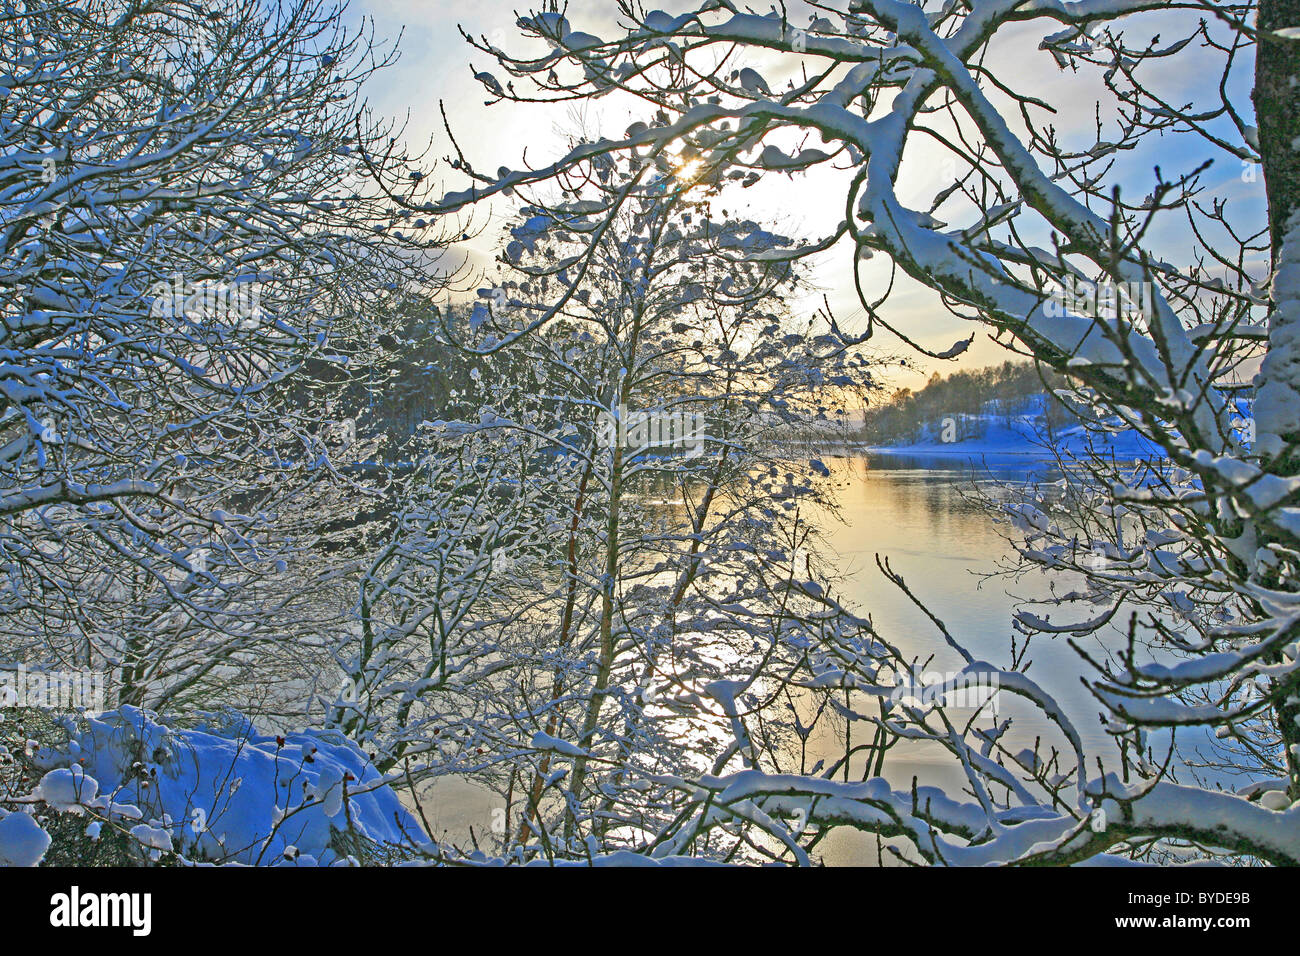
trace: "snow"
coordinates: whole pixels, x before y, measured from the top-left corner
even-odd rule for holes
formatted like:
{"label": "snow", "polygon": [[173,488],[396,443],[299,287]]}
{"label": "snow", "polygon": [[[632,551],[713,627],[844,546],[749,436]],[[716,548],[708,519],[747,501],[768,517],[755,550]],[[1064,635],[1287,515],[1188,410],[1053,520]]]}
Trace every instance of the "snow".
{"label": "snow", "polygon": [[129,832],[142,846],[151,851],[150,856],[152,860],[157,860],[162,852],[170,852],[173,848],[170,834],[164,829],[144,824],[140,824],[131,828]]}
{"label": "snow", "polygon": [[559,860],[552,862],[542,859],[532,861],[527,865],[535,867],[553,866],[565,868],[589,866],[603,868],[612,867],[625,868],[629,867],[644,868],[718,866],[722,864],[691,856],[669,855],[658,857],[627,851],[616,851],[611,853],[593,856],[590,860]]}
{"label": "snow", "polygon": [[[1042,41],[1062,65],[1095,50],[1089,32],[1130,11],[1152,12],[1150,0],[985,0],[927,11],[923,1],[855,0],[844,17],[844,36],[811,36],[795,30],[779,14],[740,13],[729,0],[707,0],[701,10],[677,15],[655,9],[616,27],[626,33],[612,44],[592,33],[577,32],[557,11],[535,15],[518,23],[525,30],[550,40],[550,53],[532,62],[514,64],[490,46],[500,76],[474,71],[474,78],[496,99],[517,99],[513,84],[535,67],[547,69],[567,59],[598,94],[637,77],[636,56],[685,58],[691,50],[726,44],[742,63],[747,49],[756,51],[774,83],[748,65],[731,73],[732,86],[721,75],[696,77],[709,87],[704,96],[647,97],[664,106],[654,123],[634,122],[626,128],[625,142],[598,141],[577,147],[567,158],[523,173],[501,167],[496,183],[479,174],[470,189],[447,194],[439,205],[424,204],[423,211],[450,212],[500,193],[552,180],[557,174],[587,162],[606,183],[616,165],[610,155],[636,146],[665,164],[654,181],[662,194],[674,178],[661,153],[679,143],[690,152],[678,154],[684,163],[731,141],[730,129],[750,137],[739,143],[744,169],[738,170],[745,186],[765,173],[791,174],[845,155],[859,169],[847,196],[833,197],[835,210],[848,210],[829,235],[813,245],[795,245],[748,222],[743,227],[704,221],[673,226],[673,240],[683,246],[709,241],[732,254],[726,262],[741,267],[810,254],[847,236],[855,247],[855,262],[871,256],[887,257],[915,280],[941,288],[951,302],[973,307],[984,319],[1110,394],[1113,429],[1060,428],[1054,448],[1075,459],[1096,454],[1124,460],[1172,457],[1194,472],[1169,494],[1201,494],[1177,514],[1187,535],[1159,527],[1145,529],[1144,543],[1124,542],[1119,525],[1148,514],[1140,509],[1165,489],[1127,488],[1119,477],[1108,501],[1085,501],[1088,515],[1115,524],[1117,544],[1087,532],[1073,544],[1091,546],[1120,597],[1141,598],[1138,587],[1174,585],[1163,598],[1189,618],[1208,605],[1204,592],[1220,588],[1224,604],[1249,602],[1260,611],[1239,630],[1216,631],[1205,639],[1198,656],[1153,662],[1124,660],[1126,670],[1105,669],[1105,681],[1093,695],[1110,710],[1115,734],[1133,733],[1139,751],[1142,733],[1127,724],[1125,717],[1148,725],[1220,724],[1239,715],[1221,703],[1188,704],[1169,685],[1207,682],[1247,674],[1282,681],[1295,673],[1295,644],[1283,652],[1281,664],[1260,664],[1294,636],[1295,620],[1285,606],[1294,595],[1261,593],[1258,577],[1232,579],[1210,547],[1197,550],[1201,529],[1219,529],[1221,519],[1256,520],[1255,512],[1273,510],[1259,533],[1251,526],[1230,542],[1210,532],[1214,546],[1282,566],[1271,535],[1278,528],[1300,535],[1300,508],[1281,507],[1300,493],[1300,480],[1267,474],[1268,464],[1256,464],[1281,449],[1282,437],[1300,431],[1300,212],[1289,225],[1274,281],[1268,358],[1263,362],[1257,416],[1260,436],[1250,457],[1243,456],[1226,395],[1212,386],[1213,352],[1200,347],[1216,338],[1205,326],[1190,332],[1169,302],[1160,297],[1135,327],[1078,312],[1052,311],[1023,276],[1027,262],[1046,271],[1069,272],[1056,255],[1038,248],[1010,246],[992,235],[992,225],[1033,218],[1038,232],[1063,236],[1074,260],[1090,259],[1099,266],[1109,230],[1101,191],[1087,197],[1053,166],[1048,148],[1012,130],[1022,126],[971,62],[1001,24],[1029,18],[1075,25]],[[1296,810],[1278,788],[1257,789],[1254,800],[1163,783],[1143,789],[1115,778],[1086,782],[1081,739],[1056,701],[1021,671],[1003,672],[965,652],[945,630],[945,640],[966,658],[965,672],[999,677],[1001,688],[1035,705],[1069,740],[1076,766],[1068,774],[1056,774],[1049,799],[1043,799],[1043,782],[1018,777],[994,742],[1006,727],[948,732],[946,737],[901,704],[885,708],[876,726],[889,735],[947,745],[967,777],[969,801],[961,789],[945,793],[932,788],[895,791],[886,780],[871,779],[851,785],[813,775],[773,775],[758,771],[747,735],[755,730],[737,699],[749,700],[757,677],[739,680],[722,667],[692,671],[693,693],[676,698],[715,716],[727,717],[735,743],[727,745],[711,775],[671,778],[668,774],[624,783],[624,792],[678,789],[684,802],[699,801],[699,827],[742,822],[755,824],[782,841],[800,863],[807,852],[794,841],[787,821],[791,817],[902,835],[932,863],[987,864],[1050,853],[1094,840],[1086,832],[1087,808],[1094,803],[1108,812],[1119,833],[1127,829],[1139,835],[1193,836],[1211,844],[1223,836],[1248,852],[1295,863],[1300,855]],[[91,818],[85,833],[97,838],[103,826],[128,831],[150,860],[178,853],[183,859],[269,865],[329,865],[355,862],[336,840],[344,829],[347,836],[394,847],[428,839],[360,748],[340,732],[304,731],[269,738],[237,713],[205,718],[198,727],[171,722],[130,706],[89,721],[30,794],[0,810],[0,861],[33,866],[50,843],[22,802],[41,803],[50,811]],[[0,505],[12,516],[50,505],[82,507],[86,514],[108,513],[122,499],[147,498],[161,513],[143,507],[130,523],[120,526],[133,563],[154,548],[194,574],[191,541],[144,540],[175,523],[176,502],[167,502],[175,467],[190,470],[181,456],[164,469],[143,461],[147,482],[112,469],[104,475],[59,476],[57,485],[45,480],[56,451],[97,448],[104,460],[135,462],[138,444],[125,435],[97,445],[94,435],[77,434],[76,420],[95,421],[141,410],[130,407],[139,369],[114,353],[111,362],[129,371],[112,373],[102,384],[106,397],[99,406],[82,406],[43,382],[51,369],[77,366],[79,378],[96,382],[96,367],[80,368],[90,356],[56,334],[58,347],[69,351],[48,367],[30,372],[30,354],[21,343],[61,315],[87,315],[94,338],[102,334],[101,319],[112,312],[114,295],[121,299],[114,308],[131,320],[139,307],[137,291],[113,272],[137,262],[148,267],[152,236],[132,236],[129,217],[105,217],[75,210],[38,188],[28,209],[78,241],[63,244],[71,251],[124,235],[123,250],[106,268],[102,258],[85,260],[81,276],[94,275],[89,303],[54,282],[24,290],[22,313],[10,324],[19,344],[7,355],[31,384],[15,384],[8,396],[27,417],[28,432],[16,440],[31,446],[30,473],[37,481],[18,480],[0,493]],[[444,702],[467,690],[478,693],[495,671],[477,669],[474,658],[493,658],[495,649],[481,643],[482,629],[470,610],[444,599],[452,590],[421,591],[413,563],[395,565],[390,579],[376,573],[366,582],[379,584],[398,622],[380,635],[377,650],[366,628],[365,650],[335,655],[351,676],[353,689],[365,685],[365,707],[354,696],[334,708],[353,739],[384,753],[384,766],[398,765],[404,755],[446,748],[446,753],[479,754],[503,741],[481,713],[510,713],[508,749],[533,759],[537,750],[578,759],[574,777],[581,777],[589,758],[602,758],[619,732],[613,723],[602,725],[600,701],[610,688],[592,689],[586,726],[550,719],[545,724],[592,748],[592,753],[549,732],[531,736],[532,750],[520,743],[534,726],[511,707],[473,708],[481,723],[471,726],[467,717],[454,745],[444,736],[434,745],[424,731],[458,718]],[[906,148],[937,96],[952,96],[980,143],[981,161],[995,166],[1011,195],[981,214],[979,226],[951,229],[937,217],[944,200],[936,201],[927,211],[911,199],[912,188],[900,199],[899,187],[909,177],[899,175]],[[860,633],[845,637],[861,624],[835,605],[835,589],[811,580],[792,581],[786,594],[798,607],[787,617],[783,603],[781,637],[805,654],[832,658],[811,663],[808,687],[841,687],[879,696],[890,691],[875,683],[882,662],[868,623]],[[976,436],[965,441],[936,439],[940,429],[932,422],[925,440],[883,452],[954,456],[1044,455],[1047,430],[1042,411],[1010,417],[975,415]],[[605,225],[591,218],[617,212],[625,196],[607,203],[575,202],[541,214],[527,209],[510,231],[502,265],[526,266],[527,259],[574,232],[600,237]],[[187,697],[186,668],[235,660],[260,666],[262,661],[239,645],[209,644],[187,654],[182,667],[166,656],[176,648],[197,646],[186,641],[187,632],[172,640],[174,620],[158,619],[164,646],[152,645],[142,657],[153,673],[171,667]],[[1010,520],[1029,538],[1022,556],[1059,567],[1065,523],[1038,497],[1037,503],[1008,506]],[[295,130],[275,130],[291,144],[247,136],[247,151],[259,173],[280,175],[288,164],[298,164],[331,145]],[[556,306],[540,309],[537,317],[503,342],[496,337],[478,342],[485,351],[512,343],[561,315],[567,306],[588,301],[578,289],[590,260],[577,254],[551,274],[566,291]],[[748,596],[756,591],[724,596],[711,604],[709,618],[691,624],[699,631],[760,633],[745,617],[755,613]],[[793,88],[800,71],[770,68],[771,54],[793,48],[801,56],[827,56],[836,61],[825,86],[804,71],[805,90],[774,97],[772,86]],[[194,492],[201,503],[185,521],[203,514],[230,537],[255,542],[247,517],[227,513],[214,504],[243,498]],[[1092,633],[1119,611],[1117,599],[1109,611],[1069,626],[1023,610],[1014,621],[1021,632]],[[220,370],[184,364],[209,361],[203,340],[181,340],[179,352],[200,354],[175,358],[177,370],[198,384],[229,384]],[[434,616],[455,618],[441,638],[441,672],[417,655],[426,654],[423,644],[405,658],[417,628]],[[148,448],[174,427],[179,434],[193,424],[189,409],[204,404],[182,390],[156,418],[167,427],[146,435]],[[1151,278],[1147,251],[1122,252],[1105,265],[1117,282],[1130,283]],[[726,540],[702,513],[690,541],[703,547],[691,551],[692,574],[698,557],[703,582],[713,555],[704,549]],[[679,860],[698,834],[692,825],[664,835],[655,852],[659,863]],[[1123,421],[1155,429],[1154,416],[1174,419],[1180,436],[1155,449]],[[627,259],[628,272],[612,276],[638,295],[647,290],[654,259]],[[485,333],[507,308],[526,304],[508,298],[494,310],[480,302],[468,318],[470,333]],[[215,259],[234,252],[250,261],[266,256],[246,235],[236,242],[206,242]],[[459,423],[463,431],[520,429],[523,416],[507,418],[486,407],[477,424]],[[1127,134],[1082,146],[1084,165],[1126,149]],[[184,130],[202,105],[162,104],[158,120]],[[826,150],[768,141],[769,132],[819,133]],[[300,365],[300,354],[264,356],[271,383]],[[572,374],[590,357],[586,347],[556,350],[553,363]],[[79,188],[91,210],[102,200],[106,209],[121,198],[107,188],[97,193],[89,178]],[[623,615],[619,655],[624,645],[642,648],[636,615]],[[402,558],[431,561],[425,525]],[[324,346],[329,337],[317,328],[295,330],[278,318],[278,329]],[[65,423],[39,422],[35,407],[68,405]],[[487,551],[495,573],[514,572],[514,561],[504,550]],[[676,289],[680,306],[707,299],[702,284]],[[419,715],[393,730],[385,722],[408,704],[418,704]],[[1048,771],[1038,752],[1022,751],[1012,762],[1031,769]],[[293,260],[335,263],[335,250],[321,247]],[[804,338],[794,333],[757,346],[775,344],[794,355]],[[629,854],[596,855],[596,864],[651,862]],[[1145,395],[1166,395],[1135,413],[1119,404]],[[38,248],[17,247],[26,261],[46,262],[47,239]],[[819,35],[838,32],[832,20],[810,16],[811,30]],[[1196,510],[1209,497],[1226,488],[1219,514]],[[580,492],[571,537],[588,532],[580,525],[588,499]],[[62,544],[43,529],[28,542],[17,542],[38,554],[46,539]],[[577,658],[545,661],[545,670],[567,675]],[[1064,806],[1057,790],[1069,783],[1079,792],[1076,806]],[[622,478],[594,480],[616,501]],[[18,87],[26,97],[38,85],[32,79],[20,85],[5,79],[3,95]],[[740,295],[734,275],[715,289],[723,297]],[[940,354],[939,358],[956,358],[974,341],[970,337]],[[537,772],[549,787],[568,772],[564,768]],[[164,200],[180,194],[147,186],[146,196]],[[1241,130],[1245,143],[1257,145],[1259,132],[1253,126]],[[466,580],[486,563],[482,553],[469,562]],[[784,415],[791,407],[781,395],[770,404]],[[147,329],[166,347],[169,329]],[[1142,758],[1124,766],[1147,774],[1148,766]],[[775,553],[766,539],[748,553]],[[1161,210],[1154,190],[1142,209]],[[470,377],[478,387],[489,384],[476,367]],[[812,472],[829,477],[825,464],[811,461]],[[841,712],[850,719],[872,720],[847,708]],[[1225,290],[1222,280],[1212,279],[1203,288]],[[1128,374],[1127,388],[1105,384]],[[629,365],[619,378],[631,381],[638,376]],[[433,686],[446,691],[441,697],[423,697]],[[385,225],[372,224],[374,233],[394,234]],[[199,205],[200,195],[184,197],[186,206]],[[1288,28],[1279,35],[1300,38],[1300,30]],[[725,9],[730,19],[703,15]],[[418,183],[425,174],[408,170],[411,180]],[[290,566],[283,559],[273,561],[279,572]],[[1168,280],[1174,268],[1156,264]],[[149,418],[139,414],[140,425],[148,432]],[[279,245],[277,229],[263,229]],[[743,762],[746,772],[725,775]],[[562,529],[558,515],[548,533]],[[254,349],[252,368],[264,357]],[[567,431],[555,443],[572,443]],[[570,648],[591,646],[575,638]],[[609,572],[598,583],[608,591]],[[478,594],[457,579],[465,594]],[[220,417],[212,431],[224,434]],[[576,808],[584,797],[577,783]],[[571,486],[557,485],[565,499]],[[883,83],[889,95],[875,98]],[[15,162],[30,162],[35,156],[19,156]],[[330,356],[329,361],[348,362],[345,356]],[[821,381],[850,383],[827,375]],[[816,612],[806,620],[802,615],[811,606]],[[248,618],[251,632],[261,620]],[[596,402],[593,394],[580,396],[586,402]],[[496,752],[479,763],[496,762]],[[629,765],[620,765],[616,773],[628,773]],[[798,501],[784,501],[782,507],[794,507]]]}
{"label": "snow", "polygon": [[771,91],[766,81],[756,70],[747,67],[739,70],[736,76],[737,81],[743,90],[749,94],[771,96]]}
{"label": "snow", "polygon": [[587,752],[571,743],[540,731],[534,734],[531,741],[533,748],[539,750],[556,752],[567,756],[579,758],[590,756]]}
{"label": "snow", "polygon": [[51,838],[28,813],[17,811],[8,813],[0,818],[0,865],[20,867],[33,867],[39,864],[51,843]]}
{"label": "snow", "polygon": [[1280,454],[1284,447],[1282,436],[1300,431],[1300,209],[1291,216],[1287,225],[1273,281],[1274,312],[1270,318],[1269,349],[1261,367],[1255,414],[1258,433],[1258,450],[1266,454]]}
{"label": "snow", "polygon": [[1270,810],[1277,812],[1285,811],[1290,809],[1292,802],[1285,791],[1275,790],[1271,790],[1261,794],[1259,801],[1260,805]]}
{"label": "snow", "polygon": [[83,805],[94,801],[98,793],[98,782],[87,775],[81,765],[75,765],[69,768],[60,768],[50,771],[44,775],[34,794],[53,809],[78,813],[84,812]]}
{"label": "snow", "polygon": [[95,719],[75,738],[83,763],[79,767],[54,769],[44,777],[36,793],[60,808],[85,807],[106,817],[126,806],[145,818],[129,831],[153,857],[173,849],[190,859],[270,865],[282,862],[285,849],[293,845],[299,849],[298,866],[309,856],[323,865],[347,864],[348,858],[331,846],[337,832],[351,825],[356,835],[386,845],[406,845],[427,840],[417,822],[356,746],[334,732],[308,731],[276,737],[258,734],[247,719],[233,713],[198,729],[172,728],[151,713],[130,706]]}
{"label": "snow", "polygon": [[[1048,457],[1050,453],[1048,433],[1040,412],[1014,416],[1009,423],[1002,415],[990,413],[964,417],[963,425],[977,433],[974,437],[951,442],[941,441],[943,422],[930,422],[928,428],[932,436],[911,444],[880,446],[869,446],[872,451],[887,454],[977,457],[1026,456]],[[1081,425],[1057,429],[1051,443],[1067,457],[1085,458],[1088,449],[1123,460],[1133,460],[1164,457],[1163,452],[1132,429],[1125,429],[1115,432],[1090,430]]]}

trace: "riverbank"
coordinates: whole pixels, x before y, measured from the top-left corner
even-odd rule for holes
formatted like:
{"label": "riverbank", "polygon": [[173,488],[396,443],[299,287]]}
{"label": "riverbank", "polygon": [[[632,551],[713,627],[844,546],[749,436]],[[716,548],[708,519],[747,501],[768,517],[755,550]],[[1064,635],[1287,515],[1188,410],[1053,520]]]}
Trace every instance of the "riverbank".
{"label": "riverbank", "polygon": [[1009,425],[1001,423],[986,425],[978,436],[949,442],[930,440],[907,444],[892,444],[880,445],[867,442],[843,443],[827,447],[827,451],[836,450],[846,454],[861,453],[923,457],[953,456],[968,459],[1013,457],[1052,460],[1057,456],[1083,458],[1093,455],[1124,460],[1159,458],[1164,456],[1157,447],[1135,432],[1099,433],[1079,426],[1058,430],[1052,438],[1023,422],[1014,422]]}

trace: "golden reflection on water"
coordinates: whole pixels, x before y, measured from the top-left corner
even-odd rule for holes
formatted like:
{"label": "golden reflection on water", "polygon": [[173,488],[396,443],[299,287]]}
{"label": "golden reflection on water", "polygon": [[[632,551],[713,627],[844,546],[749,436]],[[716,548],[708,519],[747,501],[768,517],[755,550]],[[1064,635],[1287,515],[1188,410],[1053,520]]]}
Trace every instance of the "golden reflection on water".
{"label": "golden reflection on water", "polygon": [[[1012,550],[987,510],[964,494],[976,482],[993,491],[988,474],[958,458],[917,462],[856,454],[822,459],[830,470],[838,505],[834,512],[818,512],[813,520],[822,530],[825,553],[813,561],[813,571],[833,572],[841,600],[870,618],[880,635],[934,672],[957,671],[963,663],[922,611],[878,571],[875,556],[888,557],[894,569],[975,657],[1001,666],[1008,662],[1012,633],[1009,622],[1017,600],[1045,596],[1047,581],[1040,574],[1019,578],[1009,587],[1005,580],[983,581]],[[1083,670],[1075,653],[1063,644],[1040,638],[1035,642],[1029,674],[1057,698],[1076,721],[1089,750],[1110,748],[1096,716],[1096,706],[1078,680]],[[469,782],[448,780],[430,787],[426,809],[440,835],[463,841],[468,825],[480,831],[501,799]],[[965,783],[951,757],[933,745],[902,743],[889,751],[884,774],[897,789],[907,789],[913,780],[958,792]],[[803,752],[788,752],[784,771],[808,772],[822,759],[829,766],[851,745],[863,743],[870,735],[869,725],[837,719],[819,721]],[[819,844],[815,855],[829,865],[875,865],[876,841],[843,828]],[[1036,737],[1060,740],[1055,726],[1003,693],[999,717],[1014,716],[1018,746],[1032,746]],[[661,507],[665,524],[680,521],[685,512],[677,489],[666,479],[648,486],[641,501]],[[865,755],[857,755],[847,764],[847,779],[862,779]],[[801,719],[809,719],[814,705],[810,697],[800,701]],[[699,727],[703,739],[719,734],[722,727]],[[1015,480],[1017,467],[998,472],[999,480]]]}

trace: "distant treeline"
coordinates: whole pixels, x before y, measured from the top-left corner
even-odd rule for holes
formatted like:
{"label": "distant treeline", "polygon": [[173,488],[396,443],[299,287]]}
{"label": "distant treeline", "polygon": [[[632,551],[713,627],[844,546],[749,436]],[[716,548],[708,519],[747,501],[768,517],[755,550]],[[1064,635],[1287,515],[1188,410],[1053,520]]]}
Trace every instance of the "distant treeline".
{"label": "distant treeline", "polygon": [[925,387],[917,391],[907,388],[899,389],[882,404],[865,409],[862,440],[875,444],[905,444],[938,439],[945,419],[951,419],[958,441],[975,437],[990,418],[1002,418],[1008,426],[1015,417],[1030,414],[1040,416],[1049,432],[1077,421],[1051,393],[1067,384],[1063,377],[1048,369],[1041,369],[1029,363],[1007,361],[999,366],[954,372],[946,377],[935,371]]}
{"label": "distant treeline", "polygon": [[[376,450],[381,461],[401,460],[404,447],[423,423],[436,420],[477,419],[479,408],[488,397],[487,382],[523,377],[516,361],[506,354],[474,356],[446,341],[448,329],[454,334],[464,331],[469,323],[470,305],[434,306],[431,302],[404,302],[389,319],[388,327],[375,344],[375,360],[343,368],[324,362],[312,363],[316,378],[331,383],[337,404],[332,410],[339,420],[353,422],[353,439],[378,440]],[[362,343],[348,343],[354,350],[364,352]],[[310,397],[304,394],[299,398],[305,405]]]}
{"label": "distant treeline", "polygon": [[[425,303],[401,308],[390,325],[385,362],[347,372],[339,411],[356,422],[357,437],[381,438],[382,459],[400,459],[403,447],[423,422],[441,419],[476,419],[479,406],[488,399],[489,383],[536,389],[532,367],[522,367],[510,352],[474,357],[446,342],[444,329],[464,329],[469,321],[470,305],[435,307]],[[864,412],[861,440],[875,444],[902,444],[939,439],[946,419],[952,419],[958,441],[976,437],[989,420],[1001,417],[1008,425],[1015,416],[1034,415],[1050,431],[1077,421],[1050,393],[1066,384],[1064,377],[1028,363],[1010,361],[983,369],[956,371],[946,377],[936,371],[922,389],[902,388]]]}

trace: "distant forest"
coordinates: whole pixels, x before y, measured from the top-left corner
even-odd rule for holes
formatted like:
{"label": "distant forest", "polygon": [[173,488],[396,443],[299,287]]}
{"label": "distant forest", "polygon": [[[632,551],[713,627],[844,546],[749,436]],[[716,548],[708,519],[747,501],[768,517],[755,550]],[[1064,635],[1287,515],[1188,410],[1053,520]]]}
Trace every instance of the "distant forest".
{"label": "distant forest", "polygon": [[[400,304],[388,328],[372,343],[348,342],[348,347],[363,355],[370,351],[370,361],[356,363],[346,371],[325,362],[310,363],[310,371],[332,387],[337,419],[352,426],[346,443],[361,440],[356,452],[375,456],[377,460],[392,463],[405,459],[408,443],[425,422],[460,419],[475,420],[479,407],[490,399],[490,382],[514,381],[523,386],[530,384],[527,372],[502,353],[474,356],[447,341],[447,330],[459,338],[469,327],[470,305],[450,305],[440,308],[424,302]],[[305,391],[299,394],[299,403],[306,408],[312,397]]]}
{"label": "distant forest", "polygon": [[945,377],[936,371],[923,389],[900,388],[881,404],[865,409],[862,439],[875,444],[909,444],[929,439],[937,440],[945,419],[953,419],[958,441],[976,437],[987,419],[1001,417],[1008,425],[1014,417],[1030,414],[1039,416],[1050,434],[1060,427],[1075,423],[1077,419],[1052,394],[1054,389],[1066,387],[1066,379],[1050,369],[1042,369],[1030,363],[1009,361],[1000,365],[974,370],[959,370]]}
{"label": "distant forest", "polygon": [[[475,417],[478,408],[493,392],[488,383],[532,386],[530,369],[517,367],[507,354],[471,357],[445,340],[442,324],[455,331],[468,325],[470,306],[452,306],[433,311],[427,307],[410,309],[390,334],[404,342],[383,342],[388,361],[363,370],[354,370],[341,394],[342,414],[356,422],[356,437],[378,442],[379,457],[390,462],[403,458],[403,448],[425,421]],[[1052,395],[1052,390],[1068,386],[1065,377],[1027,362],[1010,362],[975,370],[958,370],[945,377],[937,370],[922,389],[900,388],[865,410],[860,439],[875,444],[904,444],[938,439],[946,418],[954,421],[957,442],[977,437],[989,420],[1001,418],[1007,425],[1017,416],[1032,415],[1051,435],[1058,428],[1077,423],[1078,419]]]}

